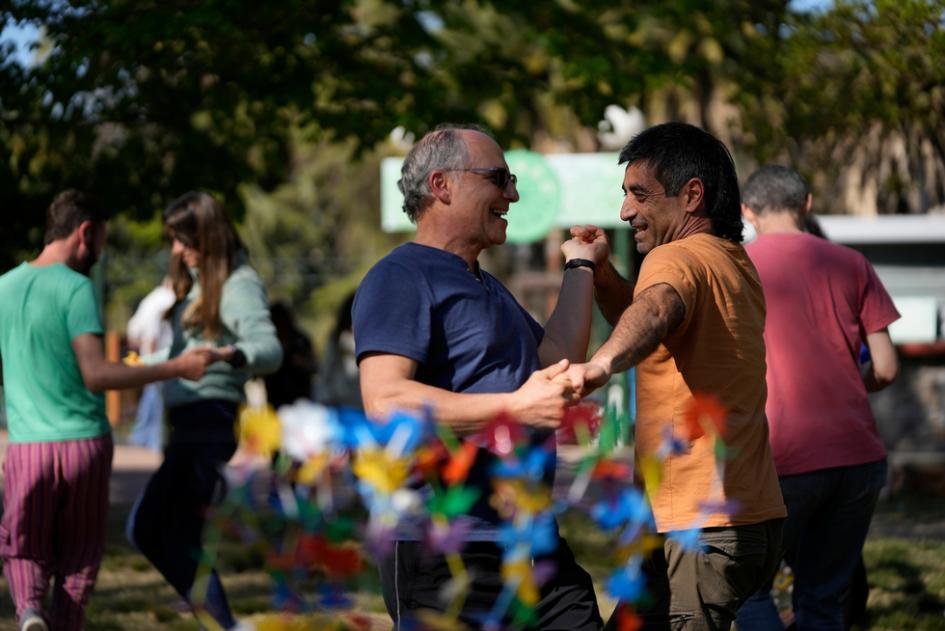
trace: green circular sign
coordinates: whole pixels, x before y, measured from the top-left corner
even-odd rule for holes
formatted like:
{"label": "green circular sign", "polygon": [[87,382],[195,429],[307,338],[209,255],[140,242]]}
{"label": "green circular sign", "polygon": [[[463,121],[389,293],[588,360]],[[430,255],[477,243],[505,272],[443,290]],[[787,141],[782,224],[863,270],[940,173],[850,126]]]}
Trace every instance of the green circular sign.
{"label": "green circular sign", "polygon": [[518,202],[511,205],[508,213],[507,241],[511,243],[526,243],[543,239],[556,224],[561,202],[561,189],[557,174],[542,154],[524,150],[511,150],[504,153],[510,169],[518,178],[517,187],[520,197]]}

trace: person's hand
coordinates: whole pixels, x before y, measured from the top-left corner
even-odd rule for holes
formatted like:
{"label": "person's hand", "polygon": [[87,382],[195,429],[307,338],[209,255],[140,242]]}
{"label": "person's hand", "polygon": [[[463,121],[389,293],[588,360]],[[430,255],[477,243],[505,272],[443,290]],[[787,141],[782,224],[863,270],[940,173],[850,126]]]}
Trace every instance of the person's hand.
{"label": "person's hand", "polygon": [[601,228],[591,225],[571,227],[570,231],[572,238],[562,244],[561,248],[566,260],[578,258],[592,260],[598,267],[604,264],[609,260],[610,250],[609,245],[604,232]]}
{"label": "person's hand", "polygon": [[199,349],[208,352],[212,359],[211,363],[218,361],[230,362],[236,353],[236,347],[232,345],[228,346],[220,347],[207,347]]}
{"label": "person's hand", "polygon": [[217,348],[211,347],[201,347],[188,350],[172,360],[178,377],[194,381],[201,379],[209,365],[218,361],[225,361],[227,357],[227,349],[230,349],[228,354],[232,356],[232,347]]}
{"label": "person's hand", "polygon": [[585,397],[598,388],[604,385],[609,381],[611,374],[609,370],[601,364],[593,362],[589,362],[581,364],[572,364],[565,373],[570,381],[576,398],[581,398]]}
{"label": "person's hand", "polygon": [[511,413],[523,424],[542,428],[555,429],[560,425],[564,415],[565,408],[571,397],[572,389],[566,374],[569,364],[568,359],[564,359],[542,370],[535,371],[521,387],[511,394],[512,406]]}

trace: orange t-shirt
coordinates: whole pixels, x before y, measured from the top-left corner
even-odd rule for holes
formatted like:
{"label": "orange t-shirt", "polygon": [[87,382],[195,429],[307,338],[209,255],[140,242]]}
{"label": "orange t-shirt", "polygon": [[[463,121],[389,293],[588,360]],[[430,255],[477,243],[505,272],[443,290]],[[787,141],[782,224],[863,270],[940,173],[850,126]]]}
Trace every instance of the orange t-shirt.
{"label": "orange t-shirt", "polygon": [[[751,524],[787,516],[769,446],[765,406],[766,399],[764,330],[765,302],[758,274],[741,245],[703,233],[656,247],[644,259],[633,295],[662,282],[672,286],[685,304],[685,319],[637,369],[636,459],[639,464],[647,454],[655,454],[666,440],[667,426],[672,427],[672,436],[688,447],[687,452],[668,456],[663,463],[662,482],[656,489],[647,489],[659,531]],[[728,412],[722,436],[729,455],[718,458],[711,433],[690,441],[685,416],[692,403],[694,393],[714,396]],[[735,509],[708,513],[699,506],[708,503],[717,506],[734,502]]]}

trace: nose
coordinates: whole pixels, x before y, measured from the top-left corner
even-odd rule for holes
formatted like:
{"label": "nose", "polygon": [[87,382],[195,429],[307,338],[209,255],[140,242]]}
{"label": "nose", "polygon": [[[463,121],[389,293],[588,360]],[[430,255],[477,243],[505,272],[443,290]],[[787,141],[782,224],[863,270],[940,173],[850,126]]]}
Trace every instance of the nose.
{"label": "nose", "polygon": [[636,210],[633,206],[632,199],[633,199],[631,195],[626,195],[620,209],[620,220],[630,222],[637,214]]}
{"label": "nose", "polygon": [[520,197],[517,188],[516,182],[510,180],[507,185],[504,192],[504,196],[508,199],[513,203],[519,202]]}

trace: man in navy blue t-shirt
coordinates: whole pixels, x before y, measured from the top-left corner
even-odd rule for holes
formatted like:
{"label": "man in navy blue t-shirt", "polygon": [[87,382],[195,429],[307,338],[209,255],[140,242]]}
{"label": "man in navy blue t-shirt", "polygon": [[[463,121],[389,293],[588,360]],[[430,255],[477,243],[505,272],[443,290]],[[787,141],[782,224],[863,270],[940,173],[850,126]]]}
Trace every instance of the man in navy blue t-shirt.
{"label": "man in navy blue t-shirt", "polygon": [[[404,210],[417,226],[416,240],[396,248],[371,269],[358,290],[353,309],[354,332],[365,411],[381,419],[394,410],[432,408],[435,418],[461,436],[477,432],[504,411],[532,429],[535,441],[548,439],[561,422],[572,391],[564,374],[570,362],[584,362],[589,338],[595,262],[607,249],[573,239],[561,246],[567,260],[558,304],[544,329],[522,308],[500,282],[479,267],[478,256],[484,249],[505,243],[508,207],[519,199],[515,180],[497,143],[482,128],[440,127],[423,137],[405,158],[399,186],[404,195]],[[500,548],[495,544],[498,517],[490,506],[489,468],[492,460],[481,448],[466,483],[480,486],[480,499],[469,513],[475,524],[462,555],[473,578],[460,619],[470,625],[480,624],[502,589]],[[423,609],[444,610],[438,594],[450,573],[444,558],[421,550],[419,541],[397,540],[392,556],[379,560],[386,606],[397,627]],[[541,588],[538,629],[598,630],[602,625],[590,577],[577,564],[563,538],[553,556],[557,571]]]}

